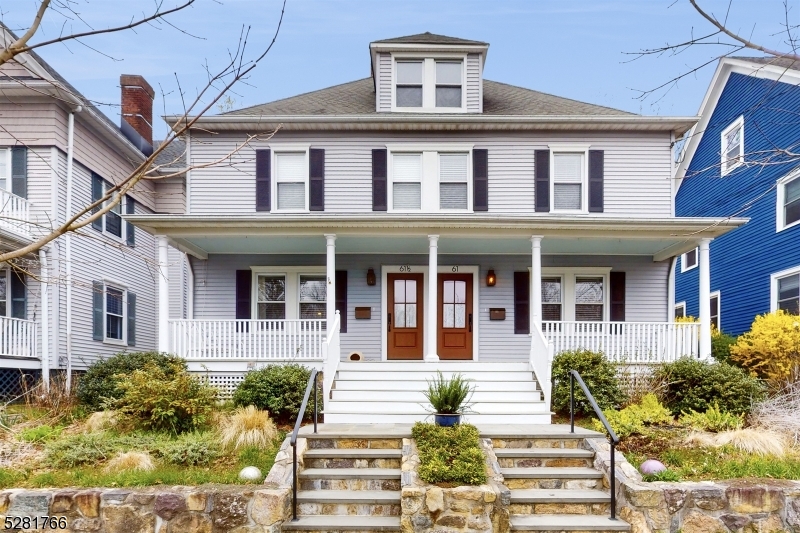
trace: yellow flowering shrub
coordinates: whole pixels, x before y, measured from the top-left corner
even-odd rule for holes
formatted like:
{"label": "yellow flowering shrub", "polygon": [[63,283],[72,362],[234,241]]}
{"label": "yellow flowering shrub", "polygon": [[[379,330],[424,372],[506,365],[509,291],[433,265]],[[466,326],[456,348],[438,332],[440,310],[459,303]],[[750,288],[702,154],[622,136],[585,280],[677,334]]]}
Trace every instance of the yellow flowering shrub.
{"label": "yellow flowering shrub", "polygon": [[674,318],[674,322],[679,323],[691,323],[700,322],[698,321],[700,320],[695,317],[691,316],[684,316],[680,317],[676,317]]}
{"label": "yellow flowering shrub", "polygon": [[791,375],[794,368],[800,365],[800,316],[788,313],[782,310],[757,316],[751,327],[750,331],[740,336],[737,342],[730,349],[731,359],[758,375],[771,380],[782,380],[787,378]]}

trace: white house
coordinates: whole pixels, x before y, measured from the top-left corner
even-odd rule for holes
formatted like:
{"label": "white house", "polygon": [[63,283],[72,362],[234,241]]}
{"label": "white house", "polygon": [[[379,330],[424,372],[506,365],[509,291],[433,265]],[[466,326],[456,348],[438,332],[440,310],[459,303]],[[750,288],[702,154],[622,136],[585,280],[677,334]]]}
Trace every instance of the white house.
{"label": "white house", "polygon": [[[171,319],[166,297],[158,308],[159,348],[185,356],[196,370],[208,367],[216,384],[234,386],[247,369],[272,361],[305,361],[325,368],[326,422],[404,422],[424,417],[420,390],[434,371],[463,372],[477,381],[473,421],[512,422],[549,422],[550,368],[552,353],[581,346],[602,351],[615,360],[643,363],[710,354],[709,328],[674,323],[668,301],[670,259],[742,224],[743,219],[675,218],[672,200],[672,143],[693,125],[697,118],[641,116],[483,79],[489,44],[425,33],[370,44],[371,77],[281,100],[199,119],[188,140],[189,165],[202,165],[234,151],[228,165],[193,169],[186,174],[184,214],[133,214],[124,217],[165,246],[173,245],[190,256],[192,281],[187,319]],[[176,279],[162,275],[160,291],[165,295]],[[166,117],[174,125],[182,117]]]}

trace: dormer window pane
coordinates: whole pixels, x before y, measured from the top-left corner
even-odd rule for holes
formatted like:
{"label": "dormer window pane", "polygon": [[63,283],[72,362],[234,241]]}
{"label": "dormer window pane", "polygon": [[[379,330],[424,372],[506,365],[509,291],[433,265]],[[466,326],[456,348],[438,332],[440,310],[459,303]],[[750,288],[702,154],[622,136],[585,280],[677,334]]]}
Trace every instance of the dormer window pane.
{"label": "dormer window pane", "polygon": [[423,71],[423,65],[422,61],[409,61],[405,62],[397,62],[396,107],[422,107],[423,93],[422,87]]}
{"label": "dormer window pane", "polygon": [[442,61],[436,61],[436,107],[462,107],[462,62]]}

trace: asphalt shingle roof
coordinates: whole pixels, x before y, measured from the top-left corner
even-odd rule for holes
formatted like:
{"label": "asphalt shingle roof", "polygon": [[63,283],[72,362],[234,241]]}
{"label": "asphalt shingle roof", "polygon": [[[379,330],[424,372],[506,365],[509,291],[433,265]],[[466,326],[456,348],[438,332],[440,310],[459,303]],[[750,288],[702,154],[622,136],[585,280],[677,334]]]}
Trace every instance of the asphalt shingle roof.
{"label": "asphalt shingle roof", "polygon": [[477,45],[486,46],[488,43],[435,34],[428,32],[424,33],[375,41],[373,43],[382,44],[429,44],[452,45]]}
{"label": "asphalt shingle roof", "polygon": [[[375,95],[372,77],[355,81],[271,102],[228,112],[224,115],[263,115],[267,116],[296,115],[364,115],[377,114],[375,107]],[[634,115],[625,111],[578,101],[507,84],[483,80],[484,104],[483,115],[524,116],[565,116],[607,116]]]}
{"label": "asphalt shingle roof", "polygon": [[[155,160],[155,165],[163,165],[167,168],[181,168],[186,166],[186,145],[185,141],[176,138],[165,147],[164,151],[159,154]],[[154,149],[157,149],[165,140],[156,140],[154,143]]]}
{"label": "asphalt shingle roof", "polygon": [[764,57],[731,56],[731,59],[741,60],[759,64],[770,65],[783,68],[787,68],[796,70],[800,70],[800,62],[788,58]]}

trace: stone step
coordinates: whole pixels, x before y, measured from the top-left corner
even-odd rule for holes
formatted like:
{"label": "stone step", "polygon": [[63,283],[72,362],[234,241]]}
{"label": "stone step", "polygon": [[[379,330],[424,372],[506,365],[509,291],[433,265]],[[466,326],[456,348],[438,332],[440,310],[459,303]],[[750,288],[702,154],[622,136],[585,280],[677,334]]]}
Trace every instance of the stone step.
{"label": "stone step", "polygon": [[377,458],[375,459],[367,457],[363,458],[309,457],[304,457],[304,465],[306,469],[315,468],[319,469],[342,468],[371,469],[373,468],[398,469],[401,467],[401,456],[394,458]]}
{"label": "stone step", "polygon": [[330,450],[336,449],[357,450],[400,450],[402,447],[402,438],[344,437],[334,437],[317,434],[305,434],[301,435],[308,440],[309,451],[321,449]]}
{"label": "stone step", "polygon": [[298,473],[298,478],[313,479],[400,479],[401,473],[401,469],[371,468],[309,468]]}
{"label": "stone step", "polygon": [[[537,489],[524,488],[520,489],[511,489],[511,502],[509,506],[509,514],[516,515],[606,515],[610,513],[610,495],[602,490],[594,489]],[[509,480],[508,484],[513,484],[515,480]]]}
{"label": "stone step", "polygon": [[360,491],[356,492],[331,490],[315,490],[313,491],[297,491],[297,503],[304,503],[335,504],[352,504],[359,505],[363,504],[378,505],[400,505],[401,495],[400,491]]}
{"label": "stone step", "polygon": [[586,458],[591,459],[595,456],[593,451],[582,449],[533,448],[495,448],[494,451],[498,458]]}
{"label": "stone step", "polygon": [[368,479],[360,478],[338,479],[327,479],[303,478],[299,479],[299,490],[306,491],[323,490],[328,491],[332,490],[343,491],[397,491],[401,490],[401,480],[399,476],[394,479]]}
{"label": "stone step", "polygon": [[400,518],[395,516],[329,516],[319,515],[317,516],[299,516],[296,521],[288,520],[281,525],[282,531],[295,531],[299,532],[314,531],[360,531],[369,532],[400,531]]}
{"label": "stone step", "polygon": [[511,531],[546,531],[565,532],[570,531],[591,532],[614,531],[630,531],[630,525],[621,519],[611,520],[608,516],[594,515],[538,515],[534,516],[510,515]]}
{"label": "stone step", "polygon": [[564,468],[554,467],[532,467],[528,468],[501,468],[501,472],[506,479],[599,479],[603,478],[603,473],[593,468],[583,467],[568,467]]}
{"label": "stone step", "polygon": [[403,452],[399,449],[363,449],[355,448],[349,449],[343,448],[323,449],[310,449],[305,452],[304,456],[306,459],[311,458],[361,459],[386,459],[395,458],[400,459]]}
{"label": "stone step", "polygon": [[577,503],[582,504],[605,503],[610,502],[610,494],[599,490],[574,490],[566,491],[542,489],[534,489],[528,490],[522,489],[520,490],[512,490],[510,495],[512,503]]}

